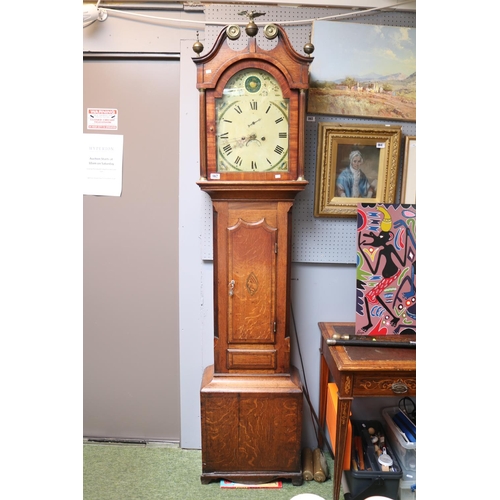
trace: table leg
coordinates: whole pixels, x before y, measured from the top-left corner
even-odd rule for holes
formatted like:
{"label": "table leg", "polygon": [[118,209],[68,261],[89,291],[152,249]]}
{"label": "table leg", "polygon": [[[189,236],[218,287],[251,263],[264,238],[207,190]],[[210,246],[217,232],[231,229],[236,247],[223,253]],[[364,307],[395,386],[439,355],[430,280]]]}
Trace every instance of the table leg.
{"label": "table leg", "polygon": [[[328,390],[329,370],[326,362],[324,356],[320,356],[320,378],[319,401],[319,425],[321,429],[325,429],[326,413]],[[323,448],[324,444],[323,435],[320,431],[318,440],[320,448]]]}
{"label": "table leg", "polygon": [[340,489],[343,470],[343,466],[349,419],[351,408],[352,397],[347,398],[338,396],[338,410],[336,422],[336,440],[334,452],[334,473],[333,500],[338,500],[340,495]]}

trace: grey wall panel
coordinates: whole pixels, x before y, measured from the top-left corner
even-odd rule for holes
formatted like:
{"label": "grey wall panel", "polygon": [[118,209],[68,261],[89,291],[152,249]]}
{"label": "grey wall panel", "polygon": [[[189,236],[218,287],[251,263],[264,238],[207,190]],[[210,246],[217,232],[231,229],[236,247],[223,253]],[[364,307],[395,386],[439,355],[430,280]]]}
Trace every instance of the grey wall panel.
{"label": "grey wall panel", "polygon": [[[124,135],[123,168],[123,188],[121,197],[84,196],[84,247],[83,251],[84,291],[83,381],[84,391],[83,434],[90,437],[158,439],[178,441],[180,437],[180,408],[178,281],[178,167],[179,61],[84,61],[84,117],[87,107],[118,108],[118,129],[115,133]],[[82,129],[88,133],[85,122]]]}

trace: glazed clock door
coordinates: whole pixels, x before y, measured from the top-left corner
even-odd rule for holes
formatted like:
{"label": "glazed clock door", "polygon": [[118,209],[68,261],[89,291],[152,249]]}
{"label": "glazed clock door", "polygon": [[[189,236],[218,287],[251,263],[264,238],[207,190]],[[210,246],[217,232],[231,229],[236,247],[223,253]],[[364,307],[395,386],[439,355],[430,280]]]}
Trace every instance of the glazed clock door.
{"label": "glazed clock door", "polygon": [[289,109],[289,100],[284,98],[281,87],[272,75],[260,69],[251,68],[238,71],[226,84],[221,98],[216,99],[216,117],[217,167],[218,172],[242,171],[253,172],[288,171],[289,131],[288,113]]}

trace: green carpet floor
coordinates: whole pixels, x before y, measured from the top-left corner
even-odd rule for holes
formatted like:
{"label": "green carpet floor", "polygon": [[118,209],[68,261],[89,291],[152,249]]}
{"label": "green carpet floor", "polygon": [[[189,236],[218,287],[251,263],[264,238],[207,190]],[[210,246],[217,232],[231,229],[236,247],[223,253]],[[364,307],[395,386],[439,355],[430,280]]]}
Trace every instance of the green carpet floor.
{"label": "green carpet floor", "polygon": [[[219,482],[212,482],[207,485],[202,485],[200,480],[201,470],[201,450],[185,450],[173,445],[168,446],[125,444],[97,444],[85,441],[83,447],[83,500],[90,500],[234,500],[242,499],[263,500],[288,500],[301,493],[313,493],[325,499],[331,499],[333,495],[333,484],[331,478],[324,482],[306,481],[300,486],[293,486],[290,481],[283,481],[283,488],[272,490],[253,490],[243,489],[233,490],[221,489]],[[327,456],[330,474],[333,472],[333,461]]]}

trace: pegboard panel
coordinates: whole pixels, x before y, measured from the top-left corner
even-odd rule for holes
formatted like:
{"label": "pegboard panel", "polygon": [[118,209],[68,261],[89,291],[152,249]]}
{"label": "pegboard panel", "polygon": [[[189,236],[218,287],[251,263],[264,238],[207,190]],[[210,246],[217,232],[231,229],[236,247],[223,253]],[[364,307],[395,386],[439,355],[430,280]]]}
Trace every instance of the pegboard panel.
{"label": "pegboard panel", "polygon": [[[308,263],[335,263],[356,264],[356,218],[314,218],[314,192],[317,148],[317,131],[319,122],[329,122],[397,125],[402,127],[402,146],[406,135],[416,136],[416,123],[354,118],[339,116],[312,115],[308,114],[306,124],[304,169],[309,185],[297,196],[293,209],[292,261]],[[259,27],[269,23],[276,23],[284,26],[291,43],[298,53],[304,55],[303,47],[310,39],[313,22],[353,11],[337,8],[297,8],[261,5],[225,4],[206,5],[205,13],[207,25],[205,30],[204,49],[203,55],[210,50],[221,30],[229,24],[237,24],[243,28],[248,21],[247,17],[238,14],[246,10],[250,11],[265,12],[265,16],[258,17],[254,20]],[[349,17],[336,17],[335,22],[351,22],[415,28],[416,16],[414,12],[394,12],[384,11]],[[202,210],[202,219],[204,223],[202,235],[202,258],[208,261],[213,259],[212,208],[210,197],[206,194]],[[267,40],[260,29],[256,40],[260,47],[271,50],[278,40]],[[242,28],[241,38],[230,43],[233,50],[240,50],[247,46],[248,37]],[[403,155],[401,154],[400,163],[399,180],[402,176]]]}

